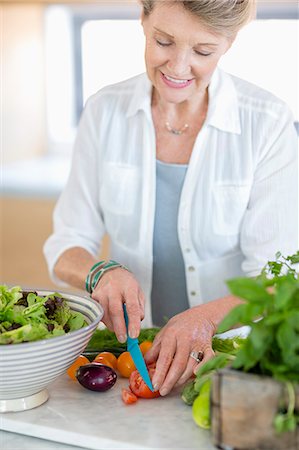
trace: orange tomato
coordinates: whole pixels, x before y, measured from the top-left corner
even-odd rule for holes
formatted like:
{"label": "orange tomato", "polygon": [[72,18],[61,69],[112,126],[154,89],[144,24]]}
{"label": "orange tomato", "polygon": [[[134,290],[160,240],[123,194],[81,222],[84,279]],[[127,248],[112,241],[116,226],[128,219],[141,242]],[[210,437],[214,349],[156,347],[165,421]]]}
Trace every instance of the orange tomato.
{"label": "orange tomato", "polygon": [[91,362],[101,364],[109,367],[113,369],[114,369],[114,368],[110,361],[105,358],[101,356],[98,356]]}
{"label": "orange tomato", "polygon": [[109,352],[101,352],[94,358],[93,362],[98,362],[106,365],[114,369],[118,368],[117,367],[117,359],[115,355],[113,353]]}
{"label": "orange tomato", "polygon": [[117,362],[117,367],[116,367],[118,371],[123,377],[128,378],[129,378],[131,374],[136,368],[132,358],[129,352],[124,352],[118,357]]}
{"label": "orange tomato", "polygon": [[145,341],[141,343],[140,346],[139,345],[141,351],[143,355],[152,347],[153,343],[150,341]]}
{"label": "orange tomato", "polygon": [[128,389],[123,388],[122,391],[122,399],[125,404],[130,404],[134,403],[138,400],[137,396]]}
{"label": "orange tomato", "polygon": [[78,369],[80,367],[86,364],[88,364],[91,362],[85,356],[81,355],[74,361],[74,363],[67,369],[67,373],[70,377],[71,378],[76,381],[76,372]]}
{"label": "orange tomato", "polygon": [[[138,397],[149,399],[157,397],[161,396],[160,395],[159,391],[152,392],[143,380],[141,376],[137,370],[136,370],[131,373],[129,380],[129,386],[132,392]],[[152,379],[155,369],[151,368],[148,369],[148,370],[150,378]]]}

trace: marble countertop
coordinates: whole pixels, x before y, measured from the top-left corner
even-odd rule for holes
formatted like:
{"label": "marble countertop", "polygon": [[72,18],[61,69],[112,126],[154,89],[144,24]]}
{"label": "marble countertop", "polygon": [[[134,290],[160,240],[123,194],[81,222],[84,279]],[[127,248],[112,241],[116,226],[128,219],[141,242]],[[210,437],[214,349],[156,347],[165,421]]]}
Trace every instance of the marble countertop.
{"label": "marble countertop", "polygon": [[112,389],[104,393],[93,392],[84,388],[77,382],[70,379],[67,375],[63,375],[48,387],[50,399],[38,408],[22,412],[0,414],[0,446],[2,450],[35,449],[41,450],[52,449],[66,450],[75,449],[118,449],[136,450],[161,449],[183,449],[214,450],[210,432],[197,427],[192,418],[192,409],[181,400],[180,391],[174,391],[167,397],[148,400],[139,399],[138,403],[131,405],[125,405],[121,399],[121,387],[128,387],[128,380],[120,378]]}

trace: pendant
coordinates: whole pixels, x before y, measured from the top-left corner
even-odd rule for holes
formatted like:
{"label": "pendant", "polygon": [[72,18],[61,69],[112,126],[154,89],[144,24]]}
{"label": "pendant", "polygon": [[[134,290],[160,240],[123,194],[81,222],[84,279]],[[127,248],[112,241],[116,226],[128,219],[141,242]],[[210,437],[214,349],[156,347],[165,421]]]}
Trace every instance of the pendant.
{"label": "pendant", "polygon": [[179,135],[183,134],[189,127],[189,126],[190,125],[186,124],[180,129],[176,129],[171,127],[168,121],[167,123],[166,121],[165,125],[167,130],[171,133],[178,136]]}

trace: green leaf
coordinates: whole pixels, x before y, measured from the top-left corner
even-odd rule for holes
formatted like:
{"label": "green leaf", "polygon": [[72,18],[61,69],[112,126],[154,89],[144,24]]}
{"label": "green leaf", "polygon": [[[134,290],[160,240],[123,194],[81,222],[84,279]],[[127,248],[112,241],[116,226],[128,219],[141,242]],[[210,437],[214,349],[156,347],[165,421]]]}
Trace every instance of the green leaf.
{"label": "green leaf", "polygon": [[217,355],[213,358],[209,360],[201,366],[200,366],[198,371],[196,373],[196,377],[199,378],[203,375],[213,370],[219,369],[224,367],[227,366],[233,357],[231,355],[231,358],[229,357],[230,355],[224,354],[220,354],[218,355]]}
{"label": "green leaf", "polygon": [[295,430],[296,428],[296,419],[294,415],[288,416],[290,415],[280,413],[275,416],[274,422],[274,426],[277,433],[279,434],[290,431],[291,432]]}
{"label": "green leaf", "polygon": [[246,310],[246,304],[242,304],[238,305],[234,308],[227,314],[219,325],[217,329],[217,333],[221,333],[226,331],[233,327],[235,325],[239,323],[243,323],[242,319]]}
{"label": "green leaf", "polygon": [[262,355],[272,342],[274,337],[274,330],[268,327],[264,327],[263,319],[258,322],[257,322],[252,325],[252,329],[249,335],[249,341],[251,342],[254,349],[258,354]]}
{"label": "green leaf", "polygon": [[225,339],[214,336],[212,340],[212,346],[214,351],[217,352],[228,353],[233,355],[236,354],[241,347],[245,342],[247,338],[241,337],[242,336],[238,336],[231,338],[227,338]]}
{"label": "green leaf", "polygon": [[286,260],[290,262],[292,264],[298,264],[299,262],[299,249],[296,254],[292,255],[287,257]]}
{"label": "green leaf", "polygon": [[186,404],[191,406],[198,395],[198,391],[195,390],[195,385],[194,381],[191,381],[184,386],[183,391],[181,397],[182,399]]}
{"label": "green leaf", "polygon": [[297,291],[299,291],[299,285],[298,280],[297,280],[292,277],[287,277],[287,276],[282,279],[280,279],[277,283],[277,287],[275,295],[275,305],[276,309],[281,310],[287,309],[289,305],[290,306],[291,306],[294,294]]}
{"label": "green leaf", "polygon": [[271,296],[268,292],[264,284],[262,278],[261,280],[254,278],[246,278],[241,277],[233,279],[227,281],[227,284],[231,292],[238,297],[245,300],[253,302],[263,302],[267,304],[271,300]]}
{"label": "green leaf", "polygon": [[72,312],[70,317],[67,322],[66,325],[69,329],[70,332],[73,331],[77,330],[81,328],[87,324],[83,315],[79,312]]}

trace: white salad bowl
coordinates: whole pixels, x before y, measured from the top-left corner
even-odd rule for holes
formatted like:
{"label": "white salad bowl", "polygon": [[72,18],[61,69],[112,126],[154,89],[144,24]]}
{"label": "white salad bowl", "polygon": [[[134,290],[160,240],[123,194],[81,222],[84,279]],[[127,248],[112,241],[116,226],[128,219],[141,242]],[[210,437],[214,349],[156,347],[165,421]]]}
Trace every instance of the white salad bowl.
{"label": "white salad bowl", "polygon": [[[0,345],[0,412],[22,411],[36,407],[45,402],[48,398],[47,386],[66,371],[83,351],[87,345],[93,332],[97,327],[103,316],[103,308],[97,303],[88,297],[59,292],[68,303],[71,309],[84,315],[87,325],[82,328],[60,336],[23,343]],[[37,290],[38,295],[43,297],[54,293],[49,291]]]}

